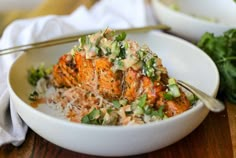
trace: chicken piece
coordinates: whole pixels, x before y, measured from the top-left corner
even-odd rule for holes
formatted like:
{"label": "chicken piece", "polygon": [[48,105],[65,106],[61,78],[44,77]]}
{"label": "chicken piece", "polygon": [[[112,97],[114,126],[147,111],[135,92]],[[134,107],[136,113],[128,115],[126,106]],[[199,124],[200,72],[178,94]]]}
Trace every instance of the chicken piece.
{"label": "chicken piece", "polygon": [[97,88],[100,94],[104,97],[110,99],[117,99],[121,96],[122,90],[121,79],[122,81],[122,74],[120,71],[116,72],[113,72],[111,68],[112,67],[112,63],[107,60],[109,59],[105,58],[96,58],[94,62],[95,66],[94,70],[96,71],[98,85]]}
{"label": "chicken piece", "polygon": [[141,87],[143,92],[141,93],[146,94],[147,94],[147,103],[150,105],[154,105],[156,103],[158,96],[158,95],[161,91],[165,90],[164,86],[158,82],[152,82],[151,79],[145,76],[143,76],[141,82]]}
{"label": "chicken piece", "polygon": [[130,101],[134,101],[137,97],[139,94],[138,95],[138,90],[140,86],[140,80],[141,76],[140,73],[139,73],[131,68],[129,68],[126,73],[125,76],[125,89],[124,98],[128,99]]}
{"label": "chicken piece", "polygon": [[95,78],[95,72],[93,64],[93,60],[87,60],[83,54],[76,52],[74,56],[76,64],[76,66],[78,70],[78,72],[76,76],[78,83],[81,86],[85,89],[91,91],[92,91],[96,90],[96,86],[97,84]]}
{"label": "chicken piece", "polygon": [[66,54],[62,56],[61,56],[59,60],[58,64],[54,65],[53,69],[54,83],[57,87],[63,87],[61,86],[70,87],[78,85],[78,83],[76,77],[78,70],[71,55],[70,54]]}
{"label": "chicken piece", "polygon": [[167,116],[170,117],[177,115],[189,109],[190,107],[190,103],[186,96],[184,92],[181,91],[181,93],[180,97],[175,98],[171,100],[166,100],[164,97],[164,93],[166,92],[160,92],[159,94],[159,98],[157,102],[157,106],[159,106],[166,105],[164,111]]}

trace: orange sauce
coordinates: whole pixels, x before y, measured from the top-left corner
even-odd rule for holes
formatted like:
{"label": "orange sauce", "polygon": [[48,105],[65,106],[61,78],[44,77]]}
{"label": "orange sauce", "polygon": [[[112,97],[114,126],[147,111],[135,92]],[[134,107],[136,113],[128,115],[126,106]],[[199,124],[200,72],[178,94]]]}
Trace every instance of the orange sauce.
{"label": "orange sauce", "polygon": [[46,103],[46,98],[41,98],[39,99],[38,99],[35,101],[29,104],[34,108],[37,108],[39,104],[43,104]]}

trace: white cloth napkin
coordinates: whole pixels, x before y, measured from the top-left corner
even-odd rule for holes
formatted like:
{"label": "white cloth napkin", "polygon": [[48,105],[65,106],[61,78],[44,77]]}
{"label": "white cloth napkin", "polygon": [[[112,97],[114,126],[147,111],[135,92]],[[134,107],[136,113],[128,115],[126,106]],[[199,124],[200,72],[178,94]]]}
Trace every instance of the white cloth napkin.
{"label": "white cloth napkin", "polygon": [[[87,9],[83,6],[80,7],[71,14],[67,16],[57,16],[53,15],[31,19],[19,20],[12,23],[6,28],[0,41],[0,49],[8,48],[14,46],[36,42],[67,35],[84,31],[104,29],[108,27],[113,28],[118,28],[139,27],[154,24],[155,20],[152,14],[150,6],[143,0],[102,0],[94,5],[91,9]],[[16,146],[20,145],[25,139],[26,132],[28,127],[21,119],[15,110],[14,106],[10,101],[6,83],[8,70],[17,55],[15,54],[11,55],[0,56],[0,146],[7,143],[11,143]]]}

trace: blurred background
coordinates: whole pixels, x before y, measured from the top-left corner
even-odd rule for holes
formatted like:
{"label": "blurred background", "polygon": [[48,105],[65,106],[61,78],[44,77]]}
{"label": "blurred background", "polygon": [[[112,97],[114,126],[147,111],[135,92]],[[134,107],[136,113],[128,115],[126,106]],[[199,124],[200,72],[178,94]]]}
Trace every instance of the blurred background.
{"label": "blurred background", "polygon": [[0,0],[0,35],[1,37],[3,31],[6,26],[16,19],[29,18],[46,15],[50,14],[63,15],[69,14],[75,10],[79,5],[84,5],[89,8],[90,7],[98,0],[56,0],[58,1],[52,0]]}

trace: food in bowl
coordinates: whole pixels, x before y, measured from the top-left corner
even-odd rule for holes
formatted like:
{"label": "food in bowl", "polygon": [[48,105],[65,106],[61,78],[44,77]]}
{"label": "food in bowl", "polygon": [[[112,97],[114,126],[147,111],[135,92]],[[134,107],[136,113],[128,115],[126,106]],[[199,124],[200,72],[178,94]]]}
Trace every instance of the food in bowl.
{"label": "food in bowl", "polygon": [[41,103],[46,103],[52,107],[60,108],[69,120],[80,123],[106,125],[123,125],[142,124],[168,118],[182,113],[191,108],[194,100],[193,94],[185,93],[177,84],[175,78],[169,78],[166,68],[162,64],[161,59],[149,49],[147,45],[139,46],[137,42],[130,40],[125,40],[127,34],[123,33],[116,35],[110,28],[97,33],[79,38],[79,44],[77,45],[67,53],[61,56],[57,64],[53,66],[52,70],[49,69],[45,70],[42,66],[36,70],[33,68],[30,72],[29,79],[30,83],[36,86],[35,91],[29,96],[34,106]]}
{"label": "food in bowl", "polygon": [[208,0],[197,1],[195,0],[151,0],[154,12],[158,21],[162,23],[171,27],[170,32],[192,42],[197,43],[205,32],[213,33],[218,36],[224,34],[222,33],[230,29],[235,28],[236,24],[236,4],[231,0],[220,1]]}
{"label": "food in bowl", "polygon": [[[202,20],[209,21],[207,22],[212,22],[216,23],[220,21],[216,18],[214,18],[206,16],[199,15],[191,13],[186,13],[182,12],[183,13],[193,17],[194,18],[198,18]],[[179,5],[173,2],[170,4],[166,4],[168,7],[174,11],[181,12],[181,10]],[[165,3],[164,0],[163,3]]]}
{"label": "food in bowl", "polygon": [[[22,54],[12,65],[9,73],[8,82],[8,86],[12,104],[20,116],[29,127],[43,138],[61,147],[74,151],[87,154],[99,156],[123,156],[136,155],[153,151],[165,147],[178,141],[186,136],[199,126],[201,122],[205,119],[209,111],[199,100],[192,108],[180,114],[161,121],[156,121],[140,125],[120,126],[111,126],[91,125],[69,121],[63,114],[45,104],[34,108],[30,105],[29,94],[34,90],[26,78],[28,70],[33,66],[38,67],[43,61],[47,69],[55,64],[63,54],[79,43],[73,41],[71,43],[30,50]],[[137,41],[140,45],[147,44],[154,52],[158,52],[158,55],[162,60],[163,65],[167,68],[169,75],[184,81],[200,89],[211,96],[216,96],[218,90],[219,80],[218,71],[213,61],[202,51],[190,43],[170,35],[156,31],[145,32],[131,33],[127,34],[127,38]]]}

